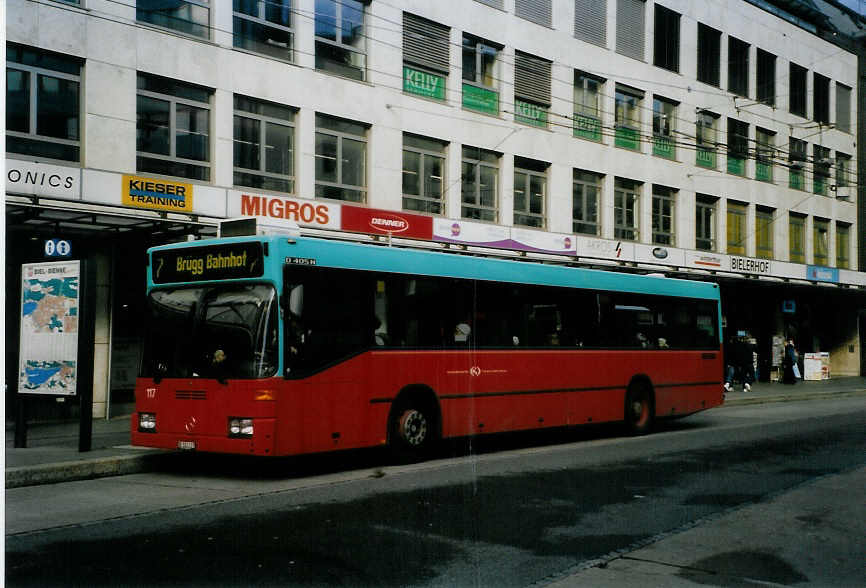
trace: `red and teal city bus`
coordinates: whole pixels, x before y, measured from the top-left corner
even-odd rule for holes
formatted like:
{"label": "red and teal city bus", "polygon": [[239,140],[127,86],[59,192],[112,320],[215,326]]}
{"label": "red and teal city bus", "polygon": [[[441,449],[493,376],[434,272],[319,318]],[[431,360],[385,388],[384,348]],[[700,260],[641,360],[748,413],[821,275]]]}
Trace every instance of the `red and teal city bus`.
{"label": "red and teal city bus", "polygon": [[682,417],[723,403],[719,288],[716,284],[540,263],[308,237],[275,235],[225,238],[155,247],[148,251],[148,327],[131,426],[133,445],[278,457],[389,444],[398,452],[421,455],[440,439],[492,433],[621,421],[637,434],[648,433],[657,417]]}

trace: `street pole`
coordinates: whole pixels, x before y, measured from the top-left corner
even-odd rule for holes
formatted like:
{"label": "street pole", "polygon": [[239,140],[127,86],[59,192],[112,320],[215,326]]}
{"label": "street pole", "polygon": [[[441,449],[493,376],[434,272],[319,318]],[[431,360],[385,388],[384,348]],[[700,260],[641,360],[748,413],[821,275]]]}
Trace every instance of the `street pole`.
{"label": "street pole", "polygon": [[79,451],[86,452],[91,450],[92,444],[92,416],[93,394],[95,329],[96,284],[95,275],[96,263],[84,258],[81,262],[81,276],[79,288],[79,333],[77,363],[78,376],[76,385],[79,396],[80,404]]}

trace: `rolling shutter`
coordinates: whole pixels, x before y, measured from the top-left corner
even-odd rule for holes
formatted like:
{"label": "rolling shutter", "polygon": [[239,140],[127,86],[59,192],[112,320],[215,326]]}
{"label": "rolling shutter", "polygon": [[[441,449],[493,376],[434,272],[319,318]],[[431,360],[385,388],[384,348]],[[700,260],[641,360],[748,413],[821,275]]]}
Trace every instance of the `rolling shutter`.
{"label": "rolling shutter", "polygon": [[575,38],[606,48],[607,0],[575,0],[575,10],[574,33]]}
{"label": "rolling shutter", "polygon": [[616,52],[638,60],[644,61],[645,31],[645,0],[617,0],[616,45]]}
{"label": "rolling shutter", "polygon": [[450,45],[450,30],[447,26],[404,12],[403,17],[403,43],[404,61],[419,65],[448,74],[450,65],[449,51]]}
{"label": "rolling shutter", "polygon": [[476,0],[476,1],[499,9],[504,11],[504,5],[503,7],[504,0]]}
{"label": "rolling shutter", "polygon": [[515,96],[545,106],[550,106],[551,82],[551,62],[517,51],[515,55]]}
{"label": "rolling shutter", "polygon": [[543,26],[551,27],[551,0],[515,0],[515,12],[518,17],[525,19]]}

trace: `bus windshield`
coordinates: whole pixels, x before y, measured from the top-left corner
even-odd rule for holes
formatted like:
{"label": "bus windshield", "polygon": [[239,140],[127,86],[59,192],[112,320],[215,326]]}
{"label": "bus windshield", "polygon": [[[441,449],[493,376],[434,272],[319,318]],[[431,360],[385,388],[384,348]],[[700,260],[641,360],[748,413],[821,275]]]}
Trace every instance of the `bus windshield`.
{"label": "bus windshield", "polygon": [[272,286],[264,284],[223,285],[154,290],[149,297],[148,334],[146,339],[142,365],[142,376],[158,378],[215,378],[222,381],[228,378],[261,378],[274,376],[278,368],[278,321],[276,292]]}

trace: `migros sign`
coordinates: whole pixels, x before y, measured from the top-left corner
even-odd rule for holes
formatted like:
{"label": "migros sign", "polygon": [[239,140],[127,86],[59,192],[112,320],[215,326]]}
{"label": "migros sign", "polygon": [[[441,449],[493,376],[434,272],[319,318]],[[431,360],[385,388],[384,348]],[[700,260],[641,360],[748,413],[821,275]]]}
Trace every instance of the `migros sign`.
{"label": "migros sign", "polygon": [[129,175],[123,175],[122,202],[125,206],[155,210],[178,212],[193,212],[193,186],[189,184]]}

